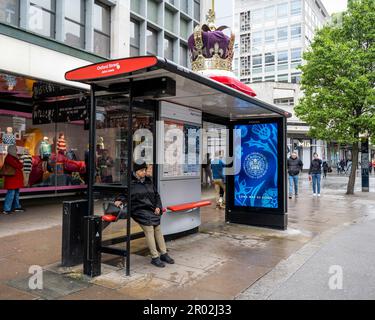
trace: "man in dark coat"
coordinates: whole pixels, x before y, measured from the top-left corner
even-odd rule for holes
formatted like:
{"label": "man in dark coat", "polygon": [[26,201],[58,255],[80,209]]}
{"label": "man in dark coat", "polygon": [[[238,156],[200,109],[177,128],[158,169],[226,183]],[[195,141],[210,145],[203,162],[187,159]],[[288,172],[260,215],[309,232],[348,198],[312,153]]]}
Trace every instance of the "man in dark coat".
{"label": "man in dark coat", "polygon": [[321,187],[321,179],[322,165],[322,161],[319,157],[317,153],[314,153],[313,158],[310,165],[309,174],[312,178],[313,190],[313,196],[317,196],[320,197]]}
{"label": "man in dark coat", "polygon": [[292,153],[287,162],[288,173],[289,177],[289,199],[292,199],[293,189],[293,185],[294,183],[295,197],[298,197],[298,186],[299,174],[302,170],[303,168],[303,164],[301,160],[298,157],[296,152],[292,152]]}
{"label": "man in dark coat", "polygon": [[[163,261],[170,264],[174,264],[174,260],[168,255],[164,238],[161,229],[160,223],[163,210],[160,196],[155,187],[150,177],[146,176],[147,164],[144,162],[137,161],[133,166],[134,170],[131,183],[131,216],[140,226],[144,232],[147,244],[150,250],[152,258],[151,263],[158,267],[165,267]],[[125,200],[125,196],[121,196],[116,199],[115,204],[117,206],[121,206]],[[156,246],[156,242],[160,250],[160,256]]]}

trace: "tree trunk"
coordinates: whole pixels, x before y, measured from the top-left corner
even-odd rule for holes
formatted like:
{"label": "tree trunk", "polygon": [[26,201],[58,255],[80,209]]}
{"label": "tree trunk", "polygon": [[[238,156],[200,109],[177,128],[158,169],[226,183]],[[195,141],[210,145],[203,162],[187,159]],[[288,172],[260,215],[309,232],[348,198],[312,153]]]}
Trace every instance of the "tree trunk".
{"label": "tree trunk", "polygon": [[352,167],[351,172],[349,178],[347,189],[347,195],[353,195],[355,186],[356,174],[358,166],[359,148],[358,143],[354,143],[352,146]]}

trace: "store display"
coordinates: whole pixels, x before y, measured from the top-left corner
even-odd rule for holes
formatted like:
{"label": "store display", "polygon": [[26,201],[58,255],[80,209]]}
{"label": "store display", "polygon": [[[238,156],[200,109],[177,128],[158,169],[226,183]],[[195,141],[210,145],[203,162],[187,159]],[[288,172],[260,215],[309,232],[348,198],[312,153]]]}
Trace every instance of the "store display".
{"label": "store display", "polygon": [[32,157],[30,154],[29,150],[26,148],[24,148],[24,152],[20,159],[23,164],[24,185],[26,187],[28,186],[30,174],[32,170]]}
{"label": "store display", "polygon": [[77,161],[78,159],[75,152],[73,152],[75,151],[71,149],[66,153],[66,157],[70,160],[72,160]]}
{"label": "store display", "polygon": [[98,136],[97,143],[97,150],[101,150],[105,149],[104,142],[104,138],[100,136],[99,138]]}
{"label": "store display", "polygon": [[49,138],[45,136],[42,141],[40,147],[40,156],[43,161],[47,161],[50,159],[52,152],[52,147],[50,143],[49,142]]}
{"label": "store display", "polygon": [[109,155],[108,150],[103,150],[103,154],[97,158],[97,165],[99,170],[101,182],[104,183],[112,183],[113,181],[113,177],[112,173],[114,165],[114,161],[113,160]]}
{"label": "store display", "polygon": [[67,149],[66,144],[65,137],[64,133],[61,132],[59,135],[59,137],[57,143],[57,147],[58,153],[65,154],[65,153]]}
{"label": "store display", "polygon": [[2,143],[6,145],[12,145],[16,144],[16,137],[13,132],[13,128],[11,127],[7,127],[6,131],[7,132],[2,135]]}

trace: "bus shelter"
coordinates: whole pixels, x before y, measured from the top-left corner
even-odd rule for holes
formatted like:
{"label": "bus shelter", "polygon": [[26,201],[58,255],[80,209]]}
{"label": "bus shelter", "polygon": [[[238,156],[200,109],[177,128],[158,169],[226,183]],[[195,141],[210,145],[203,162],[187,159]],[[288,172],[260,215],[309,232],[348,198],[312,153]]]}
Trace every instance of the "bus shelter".
{"label": "bus shelter", "polygon": [[[166,209],[162,217],[162,232],[167,236],[197,231],[200,224],[200,208],[211,203],[201,200],[201,162],[205,160],[202,154],[203,146],[201,129],[203,120],[222,124],[228,129],[228,145],[224,159],[225,165],[226,205],[225,214],[227,222],[282,229],[287,229],[286,164],[286,121],[291,115],[287,112],[253,97],[241,91],[206,77],[159,57],[147,56],[114,60],[87,66],[67,72],[65,76],[67,80],[91,85],[91,101],[89,122],[86,126],[89,130],[88,178],[88,216],[95,216],[94,203],[96,196],[124,194],[127,198],[125,219],[131,211],[130,188],[133,162],[140,158],[153,165],[153,179]],[[126,251],[99,245],[98,251],[126,256],[128,275],[130,268],[130,219],[127,219],[127,235],[121,238],[127,242]],[[107,225],[119,221],[119,216],[109,214],[101,217],[101,223]],[[174,159],[176,153],[183,161],[171,162],[165,159]]]}

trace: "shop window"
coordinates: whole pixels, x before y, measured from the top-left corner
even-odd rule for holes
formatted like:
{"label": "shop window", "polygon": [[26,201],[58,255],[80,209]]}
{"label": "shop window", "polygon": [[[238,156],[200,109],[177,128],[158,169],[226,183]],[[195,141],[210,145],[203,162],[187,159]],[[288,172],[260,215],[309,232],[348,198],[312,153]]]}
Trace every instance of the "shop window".
{"label": "shop window", "polygon": [[19,26],[20,3],[20,0],[4,0],[0,1],[0,22],[9,24],[15,26]]}
{"label": "shop window", "polygon": [[275,76],[266,76],[265,78],[265,82],[274,82],[275,80]]}
{"label": "shop window", "polygon": [[111,9],[109,6],[105,5],[101,2],[95,1],[94,8],[94,52],[99,55],[106,57],[110,57],[110,45],[111,39],[110,35],[111,31],[111,21],[110,19]]}
{"label": "shop window", "polygon": [[55,0],[30,0],[29,14],[28,25],[29,30],[50,38],[55,38],[55,23],[56,5]]}
{"label": "shop window", "polygon": [[[11,99],[7,99],[5,95],[0,102],[0,166],[2,166],[7,153],[7,147],[11,144],[16,144],[19,157],[27,164],[24,168],[24,187],[21,192],[56,191],[85,189],[87,180],[87,166],[86,155],[88,140],[88,130],[84,130],[88,115],[88,94],[77,89],[45,82],[7,74],[0,74],[0,92],[7,92],[11,94]],[[0,177],[0,189],[2,189],[4,180]],[[0,194],[4,194],[5,190],[0,190]]]}
{"label": "shop window", "polygon": [[80,48],[85,49],[85,0],[65,0],[65,35],[64,42],[69,45]]}

